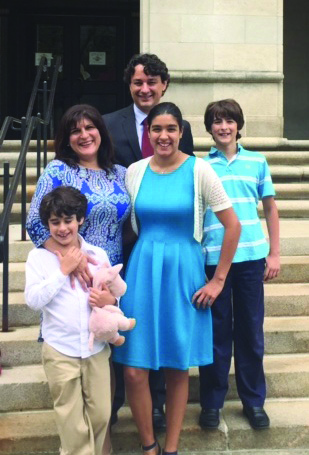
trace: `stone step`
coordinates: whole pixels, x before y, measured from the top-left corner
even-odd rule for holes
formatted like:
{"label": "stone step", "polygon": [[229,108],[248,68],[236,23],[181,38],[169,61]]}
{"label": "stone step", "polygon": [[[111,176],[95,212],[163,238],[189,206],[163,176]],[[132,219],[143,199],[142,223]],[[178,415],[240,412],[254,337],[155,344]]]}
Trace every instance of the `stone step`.
{"label": "stone step", "polygon": [[[10,263],[9,266],[9,292],[16,291],[20,292],[24,291],[25,283],[25,265],[24,261],[19,263]],[[2,264],[0,264],[0,292],[2,292]]]}
{"label": "stone step", "polygon": [[[52,408],[52,401],[49,394],[48,385],[42,365],[17,366],[10,368],[4,368],[2,374],[0,381],[0,412],[9,412]],[[265,356],[264,364],[267,383],[267,394],[268,398],[297,398],[309,396],[309,354],[302,354],[286,355],[275,355]],[[190,381],[189,402],[199,402],[199,379],[198,368],[192,368],[190,371]],[[234,368],[232,364],[230,376],[230,389],[227,398],[229,400],[237,399],[237,394],[234,371]]]}
{"label": "stone step", "polygon": [[295,283],[291,284],[279,283],[267,283],[264,288],[265,296],[265,312],[266,316],[309,316],[309,284],[305,283]]}
{"label": "stone step", "polygon": [[[295,178],[298,180],[308,180],[309,176],[309,151],[280,151],[261,151],[265,156],[270,167],[274,179],[281,178],[285,176],[289,178]],[[3,162],[8,161],[12,167],[14,167],[19,156],[20,146],[19,142],[15,140],[15,144],[11,144],[11,147],[2,147],[0,155],[0,167],[2,167]],[[36,147],[34,143],[30,148],[27,155],[27,169],[35,168],[37,159]],[[202,158],[207,157],[210,146],[205,151],[200,149],[204,147],[199,144],[195,150],[195,155]],[[47,162],[51,161],[55,155],[53,149],[53,142],[49,141],[47,157]],[[43,152],[41,152],[41,162],[43,162]]]}
{"label": "stone step", "polygon": [[[19,203],[13,203],[12,210],[10,216],[10,223],[13,224],[20,224],[21,222],[21,204]],[[26,205],[26,210],[27,214],[29,211],[30,205],[29,201]],[[0,203],[0,213],[4,212],[3,211],[3,203]]]}
{"label": "stone step", "polygon": [[[288,219],[280,218],[280,250],[282,256],[286,256],[309,255],[309,219],[299,219],[292,218]],[[266,237],[268,236],[266,226],[265,220],[261,220]]]}
{"label": "stone step", "polygon": [[[272,161],[283,162],[289,164],[297,159],[301,162],[309,162],[309,141],[295,140],[288,140],[284,138],[244,137],[239,141],[244,147],[250,150],[257,151],[261,150],[267,157],[270,162]],[[208,152],[214,143],[210,136],[201,136],[203,137],[194,136],[194,148],[197,152],[195,153],[203,153]],[[10,153],[20,151],[20,140],[5,140],[0,151]],[[47,148],[49,152],[54,150],[54,140],[47,140]],[[36,152],[36,141],[32,140],[30,143],[29,151]],[[43,148],[43,141],[42,143],[41,148]]]}
{"label": "stone step", "polygon": [[271,163],[270,168],[271,175],[274,182],[285,182],[290,181],[288,182],[295,181],[295,182],[308,181],[309,179],[309,166],[304,164],[305,165],[292,164],[288,166],[286,165],[272,165]]}
{"label": "stone step", "polygon": [[52,401],[49,390],[44,370],[42,364],[37,364],[39,365],[18,366],[11,368],[4,368],[0,380],[0,412],[6,412],[30,410],[47,409],[52,408]]}
{"label": "stone step", "polygon": [[264,322],[265,342],[265,353],[268,354],[309,353],[309,316],[302,316],[300,317],[266,317]]}
{"label": "stone step", "polygon": [[[3,144],[1,149],[1,153],[13,153],[11,152],[19,153],[21,148],[21,144],[20,140],[5,140]],[[36,152],[37,142],[36,140],[32,140],[30,141],[29,150],[31,152]],[[48,140],[47,143],[47,150],[49,151],[53,151],[54,147],[54,141],[52,140]],[[41,148],[43,151],[43,140],[41,143]]]}
{"label": "stone step", "polygon": [[1,362],[4,367],[12,367],[24,365],[39,364],[41,363],[41,344],[37,340],[39,333],[39,326],[31,326],[29,327],[11,327],[9,332],[0,332],[0,342],[2,354]]}
{"label": "stone step", "polygon": [[[280,241],[281,255],[284,256],[309,254],[309,220],[296,218],[284,219],[280,219]],[[21,228],[20,224],[11,224],[9,233],[10,245],[10,262],[21,262],[26,261],[28,253],[33,248],[33,244],[29,240],[28,234],[27,237],[28,241],[25,242],[21,241]],[[267,236],[266,222],[262,219],[262,223],[265,234]]]}
{"label": "stone step", "polygon": [[[31,202],[33,195],[35,191],[36,185],[34,184],[27,184],[26,191],[26,200],[29,204]],[[21,202],[21,185],[19,185],[16,192],[15,197],[15,202],[17,203]],[[3,200],[3,187],[1,184],[0,189],[0,199]]]}
{"label": "stone step", "polygon": [[[276,200],[305,200],[309,199],[309,183],[300,182],[298,183],[288,183],[275,183]],[[27,198],[27,202],[31,202],[36,186],[36,175],[32,172],[31,173],[30,177],[27,176],[27,192],[26,190]],[[21,199],[21,185],[19,185],[16,192],[16,197],[15,201],[20,203]],[[0,198],[2,201],[3,195],[3,187],[0,187]],[[33,171],[35,170],[33,169],[30,170]]]}
{"label": "stone step", "polygon": [[[278,208],[280,219],[293,218],[301,219],[304,218],[309,218],[309,200],[277,200],[276,203]],[[263,217],[264,216],[261,202],[259,202],[258,207],[259,216]]]}
{"label": "stone step", "polygon": [[[27,178],[27,184],[34,185],[36,185],[37,179],[37,174],[36,167],[27,167],[27,172],[26,170]],[[15,169],[15,167],[10,167],[10,174],[11,176],[14,175]],[[3,170],[1,166],[0,167],[1,174],[3,171]],[[43,168],[41,168],[41,173],[43,172]],[[1,157],[1,153],[0,155]]]}
{"label": "stone step", "polygon": [[[309,183],[300,182],[298,183],[288,183],[275,183],[276,200],[309,200]],[[34,194],[36,186],[36,175],[34,175],[34,172],[31,172],[31,176],[28,178],[27,176],[27,187],[26,194],[27,202],[30,203]],[[21,200],[21,185],[19,185],[16,192],[16,196],[15,200],[18,204]],[[3,188],[1,185],[0,190],[0,199],[3,200]],[[35,171],[32,168],[31,171]]]}
{"label": "stone step", "polygon": [[[40,313],[29,308],[25,303],[24,292],[10,292],[9,295],[9,327],[18,327],[25,326],[38,325],[40,320]],[[0,315],[2,315],[2,307],[3,297],[1,292],[0,297]],[[1,316],[0,325],[0,329],[2,326],[2,318]]]}
{"label": "stone step", "polygon": [[[265,355],[264,360],[264,367],[267,384],[267,398],[295,398],[302,397],[307,398],[309,395],[309,352],[302,354],[291,354],[269,355]],[[190,372],[189,402],[199,402],[199,377],[198,368],[192,368]],[[229,383],[230,387],[227,396],[227,400],[234,400],[238,398],[235,377],[233,359],[232,362],[229,379]]]}
{"label": "stone step", "polygon": [[[280,275],[273,281],[276,283],[304,283],[309,282],[309,256],[281,256],[281,268]],[[21,262],[17,263],[9,263],[9,292],[20,292],[24,290],[25,282],[25,262]],[[2,290],[2,271],[0,273],[0,293]],[[2,264],[0,269],[2,270]]]}
{"label": "stone step", "polygon": [[[309,284],[305,283],[281,284],[269,283],[265,285],[265,312],[266,316],[309,316]],[[34,311],[25,304],[24,293],[22,292],[11,292],[9,295],[9,323],[11,327],[15,327],[37,325],[39,322],[39,312]],[[0,294],[0,314],[2,314],[2,294]],[[0,328],[2,325],[2,320],[0,320]]]}
{"label": "stone step", "polygon": [[[305,283],[294,283],[291,287],[291,284],[270,284],[265,285],[265,312],[266,316],[309,316],[309,284]],[[9,295],[9,323],[11,327],[15,327],[37,325],[39,322],[39,312],[34,311],[25,304],[24,293],[22,292],[11,292]],[[2,314],[2,294],[0,294],[0,314]],[[0,327],[2,327],[2,320],[0,320]]]}
{"label": "stone step", "polygon": [[280,260],[281,264],[280,275],[275,279],[271,281],[274,283],[304,283],[309,282],[309,256],[281,256]]}
{"label": "stone step", "polygon": [[[20,152],[18,151],[10,151],[4,152],[3,149],[0,153],[0,167],[2,168],[4,162],[8,162],[10,163],[10,167],[15,167],[20,154]],[[27,169],[30,168],[36,168],[37,162],[37,155],[36,151],[32,151],[30,150],[27,154],[26,161],[26,165]],[[48,151],[47,156],[47,162],[51,161],[55,156],[55,153],[52,151]],[[44,157],[43,152],[41,152],[41,163],[43,166]]]}
{"label": "stone step", "polygon": [[[280,218],[283,219],[291,218],[298,219],[302,219],[309,218],[309,200],[280,200],[280,199],[276,201],[279,212]],[[20,223],[20,219],[21,207],[20,203],[13,203],[12,211],[10,219],[10,223],[15,224]],[[264,214],[263,213],[262,204],[260,201],[258,208],[259,215],[263,218]],[[3,205],[1,202],[0,207],[0,214],[3,210]],[[28,201],[27,206],[27,213],[29,210],[30,204]]]}
{"label": "stone step", "polygon": [[309,151],[262,151],[263,155],[266,157],[267,161],[270,165],[286,166],[303,165],[309,165]]}
{"label": "stone step", "polygon": [[277,201],[279,199],[305,200],[309,198],[309,183],[305,183],[301,182],[303,183],[276,183],[275,185],[276,197]]}
{"label": "stone step", "polygon": [[[247,455],[251,449],[284,450],[288,447],[290,449],[305,449],[309,447],[309,399],[278,400],[268,400],[265,406],[271,420],[271,426],[268,430],[260,431],[253,431],[242,413],[240,402],[227,402],[221,414],[221,422],[219,428],[215,430],[201,430],[197,423],[200,410],[199,405],[189,404],[187,408],[180,440],[180,454],[192,454],[196,452],[210,454],[209,450],[214,451],[221,451],[225,454],[231,454],[231,451],[238,450]],[[49,451],[58,451],[59,441],[52,411],[46,410],[42,411],[4,413],[0,415],[0,436],[1,442],[0,455],[18,455],[30,453],[34,454]],[[135,424],[132,419],[130,410],[126,406],[120,410],[118,423],[113,427],[112,436],[113,449],[115,454],[134,454],[140,453],[140,445]],[[159,435],[159,441],[163,444],[164,435]]]}
{"label": "stone step", "polygon": [[[309,165],[309,151],[289,151],[285,150],[267,151],[263,150],[259,152],[264,155],[267,160],[268,164],[273,165],[285,166],[296,165]],[[211,144],[207,147],[203,146],[202,142],[198,144],[196,144],[195,155],[202,158],[207,157],[210,149]],[[249,150],[253,151],[260,151],[250,147]]]}
{"label": "stone step", "polygon": [[[300,256],[308,254],[309,255],[309,219],[280,219],[280,250],[282,256]],[[10,262],[22,262],[26,261],[29,251],[34,247],[27,234],[28,241],[21,241],[21,226],[18,224],[11,224],[9,233],[10,245]],[[267,236],[266,222],[262,219],[262,223],[265,234]]]}
{"label": "stone step", "polygon": [[[297,317],[266,317],[264,326],[265,332],[265,350],[266,354],[278,354],[305,353],[309,352],[309,316],[299,316]],[[8,333],[0,332],[0,345],[3,345],[2,356],[2,362],[3,366],[13,366],[37,364],[41,362],[41,343],[37,342],[39,331],[38,326],[31,326],[27,327],[12,327]]]}

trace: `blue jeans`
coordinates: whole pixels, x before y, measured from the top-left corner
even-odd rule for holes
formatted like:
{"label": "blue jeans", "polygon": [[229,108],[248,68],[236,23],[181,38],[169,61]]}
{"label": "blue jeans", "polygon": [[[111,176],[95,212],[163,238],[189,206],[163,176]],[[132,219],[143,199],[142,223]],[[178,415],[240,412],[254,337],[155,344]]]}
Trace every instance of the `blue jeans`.
{"label": "blue jeans", "polygon": [[[214,335],[214,363],[200,368],[200,401],[202,408],[214,408],[219,409],[223,407],[225,397],[228,390],[228,376],[230,368],[232,355],[232,348],[234,343],[234,356],[236,383],[239,397],[245,406],[263,406],[266,395],[266,385],[263,367],[264,341],[263,325],[264,319],[264,300],[263,277],[265,266],[265,259],[233,263],[227,277],[224,288],[212,306],[213,327]],[[215,273],[216,266],[206,266],[206,274],[209,280]]]}

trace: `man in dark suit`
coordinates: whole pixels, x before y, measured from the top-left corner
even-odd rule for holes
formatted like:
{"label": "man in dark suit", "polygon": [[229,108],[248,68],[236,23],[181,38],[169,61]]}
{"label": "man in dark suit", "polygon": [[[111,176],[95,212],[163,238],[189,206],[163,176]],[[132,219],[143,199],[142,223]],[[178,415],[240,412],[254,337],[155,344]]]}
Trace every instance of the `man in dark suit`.
{"label": "man in dark suit", "polygon": [[[117,163],[127,167],[131,164],[149,155],[149,138],[148,140],[148,150],[145,144],[145,135],[148,138],[147,127],[145,120],[151,108],[158,104],[168,88],[170,77],[166,65],[155,54],[137,54],[132,57],[124,72],[124,80],[129,86],[133,102],[130,106],[103,116],[105,123],[113,141]],[[165,396],[165,387],[164,374],[162,370],[156,371],[151,370],[149,374],[149,381],[153,404],[153,424],[155,430],[163,430],[166,426],[164,410]],[[113,425],[117,420],[117,411],[124,403],[124,386],[122,366],[115,363],[116,388],[111,421]],[[183,120],[183,134],[179,146],[180,150],[193,156],[193,141],[190,124]],[[128,248],[124,248],[124,263],[128,255]]]}
{"label": "man in dark suit", "polygon": [[[147,116],[152,107],[158,104],[168,88],[170,77],[166,66],[156,55],[150,54],[139,54],[133,56],[125,70],[124,75],[124,81],[128,83],[133,101],[133,104],[117,111],[104,115],[103,117],[114,144],[117,163],[127,167],[134,162],[143,158],[142,151],[142,139],[143,127],[142,123]],[[184,129],[182,138],[179,147],[182,151],[190,155],[193,155],[193,141],[190,124],[184,120],[183,125]]]}

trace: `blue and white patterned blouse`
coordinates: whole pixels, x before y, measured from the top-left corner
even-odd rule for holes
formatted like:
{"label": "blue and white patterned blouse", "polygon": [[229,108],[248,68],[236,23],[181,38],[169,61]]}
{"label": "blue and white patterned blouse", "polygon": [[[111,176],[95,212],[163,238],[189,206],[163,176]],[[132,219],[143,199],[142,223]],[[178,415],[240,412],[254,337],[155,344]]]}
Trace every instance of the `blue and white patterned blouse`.
{"label": "blue and white patterned blouse", "polygon": [[87,198],[88,202],[86,218],[79,232],[88,243],[103,248],[106,252],[112,265],[122,262],[122,230],[123,224],[130,212],[130,199],[125,186],[125,178],[126,168],[116,164],[108,174],[103,170],[96,170],[80,167],[73,168],[59,160],[53,160],[47,166],[38,181],[35,193],[32,199],[26,225],[30,238],[37,247],[43,244],[50,236],[49,231],[42,223],[39,216],[39,207],[43,196],[59,186],[71,186],[80,190]]}

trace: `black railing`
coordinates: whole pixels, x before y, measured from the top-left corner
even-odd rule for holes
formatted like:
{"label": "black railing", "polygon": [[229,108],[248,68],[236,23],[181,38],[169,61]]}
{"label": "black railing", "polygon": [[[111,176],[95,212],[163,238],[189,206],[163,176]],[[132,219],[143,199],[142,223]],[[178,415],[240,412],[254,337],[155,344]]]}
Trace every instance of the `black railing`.
{"label": "black railing", "polygon": [[[19,182],[21,181],[21,239],[26,240],[26,171],[26,158],[30,143],[34,133],[36,131],[37,151],[37,179],[40,175],[41,167],[41,144],[43,138],[44,168],[47,163],[47,144],[48,128],[51,124],[54,99],[58,75],[61,70],[61,59],[57,58],[54,68],[50,88],[48,89],[46,80],[43,83],[43,89],[39,88],[41,78],[46,62],[46,58],[42,56],[37,72],[29,102],[26,116],[21,119],[17,119],[13,117],[6,117],[0,131],[0,149],[10,128],[21,131],[21,147],[14,174],[10,176],[10,166],[8,162],[4,163],[3,174],[3,209],[0,219],[0,260],[3,264],[2,309],[2,331],[6,333],[9,329],[8,295],[9,289],[9,275],[8,271],[9,257],[9,221]],[[35,116],[31,115],[39,92],[43,92],[43,117],[39,113]]]}

